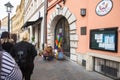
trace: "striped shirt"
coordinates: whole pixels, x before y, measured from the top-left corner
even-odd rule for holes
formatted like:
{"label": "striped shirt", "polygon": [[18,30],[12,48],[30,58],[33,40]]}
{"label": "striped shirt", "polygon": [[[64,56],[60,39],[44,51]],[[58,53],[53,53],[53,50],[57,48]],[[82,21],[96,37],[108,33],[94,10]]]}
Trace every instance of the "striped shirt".
{"label": "striped shirt", "polygon": [[22,74],[18,66],[15,61],[11,56],[10,54],[6,52],[1,52],[3,53],[2,56],[2,60],[1,64],[2,62],[1,67],[1,80],[22,80]]}

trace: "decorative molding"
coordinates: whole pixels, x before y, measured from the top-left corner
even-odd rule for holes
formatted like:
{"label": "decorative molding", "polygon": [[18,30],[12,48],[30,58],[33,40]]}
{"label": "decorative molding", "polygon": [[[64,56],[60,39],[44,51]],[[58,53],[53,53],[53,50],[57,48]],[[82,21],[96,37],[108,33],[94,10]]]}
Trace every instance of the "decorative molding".
{"label": "decorative molding", "polygon": [[67,20],[72,14],[68,9],[65,15],[65,16]]}
{"label": "decorative molding", "polygon": [[114,61],[120,62],[120,57],[112,56],[103,54],[95,53],[88,52],[87,55],[95,57],[101,58]]}
{"label": "decorative molding", "polygon": [[77,20],[75,16],[75,15],[72,14],[68,20],[69,24],[70,24],[76,21]]}
{"label": "decorative molding", "polygon": [[[50,16],[49,25],[51,29],[50,29],[52,33],[51,32],[52,36],[51,34],[51,39],[48,39],[50,43],[52,40],[52,43],[50,44],[54,45],[54,33],[55,25],[56,25],[58,20],[62,17],[64,16],[67,20],[69,24],[70,32],[70,52],[73,52],[70,54],[76,54],[76,49],[78,46],[78,35],[76,33],[76,25],[75,21],[77,20],[74,14],[73,15],[67,7],[63,7],[62,9],[58,10],[55,9],[54,11]],[[73,60],[77,61],[77,55],[72,55],[72,57],[70,56]]]}
{"label": "decorative molding", "polygon": [[76,23],[72,23],[71,25],[70,23],[70,30],[76,30]]}

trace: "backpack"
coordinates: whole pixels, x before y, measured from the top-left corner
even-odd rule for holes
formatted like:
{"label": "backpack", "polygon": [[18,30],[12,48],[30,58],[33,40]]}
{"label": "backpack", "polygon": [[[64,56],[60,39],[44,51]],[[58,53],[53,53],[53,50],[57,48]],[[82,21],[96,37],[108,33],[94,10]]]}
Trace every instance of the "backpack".
{"label": "backpack", "polygon": [[26,67],[26,66],[28,62],[28,60],[27,60],[29,55],[27,54],[30,52],[28,48],[27,44],[24,44],[20,43],[16,45],[15,48],[15,60],[20,67]]}
{"label": "backpack", "polygon": [[16,55],[16,59],[15,59],[19,66],[21,67],[25,67],[27,63],[27,51],[23,49],[19,49],[16,53],[18,53]]}

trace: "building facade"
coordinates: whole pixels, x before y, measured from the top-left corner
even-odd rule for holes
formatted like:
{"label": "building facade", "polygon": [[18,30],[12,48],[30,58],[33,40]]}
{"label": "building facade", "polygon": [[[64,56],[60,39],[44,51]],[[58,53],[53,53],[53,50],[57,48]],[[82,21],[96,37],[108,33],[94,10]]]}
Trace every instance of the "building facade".
{"label": "building facade", "polygon": [[21,27],[23,26],[24,22],[24,0],[21,0],[20,5],[18,5],[16,9],[16,13],[11,19],[11,32],[12,34],[16,34],[18,39],[16,40],[20,40],[22,35]]}
{"label": "building facade", "polygon": [[7,30],[8,26],[7,28],[8,24],[8,16],[4,17],[1,21],[1,27],[6,27]]}
{"label": "building facade", "polygon": [[7,16],[5,17],[1,20],[0,33],[0,37],[2,33],[2,32],[7,31],[8,31],[8,26],[7,28],[8,23],[7,25],[8,17]]}
{"label": "building facade", "polygon": [[0,36],[1,38],[2,32],[7,31],[8,31],[7,22],[7,16],[5,17],[1,20],[0,21]]}
{"label": "building facade", "polygon": [[44,35],[43,37],[44,33],[44,3],[45,5],[44,1],[46,0],[25,0],[25,9],[24,13],[25,11],[24,16],[24,25],[23,26],[24,30],[28,31],[28,32],[30,36],[29,35],[30,41],[30,42],[34,43],[38,49],[42,49],[42,45],[44,42]]}
{"label": "building facade", "polygon": [[85,66],[86,70],[91,71],[95,71],[103,74],[113,78],[119,78],[120,76],[120,48],[119,50],[120,45],[119,41],[120,37],[119,32],[119,25],[120,27],[119,19],[120,15],[119,12],[120,6],[120,1],[116,0],[93,0],[95,1],[87,0],[75,0],[77,1],[71,0],[48,0],[47,19],[47,43],[55,48],[59,46],[59,42],[61,44],[65,54],[67,56],[72,60],[76,62]]}

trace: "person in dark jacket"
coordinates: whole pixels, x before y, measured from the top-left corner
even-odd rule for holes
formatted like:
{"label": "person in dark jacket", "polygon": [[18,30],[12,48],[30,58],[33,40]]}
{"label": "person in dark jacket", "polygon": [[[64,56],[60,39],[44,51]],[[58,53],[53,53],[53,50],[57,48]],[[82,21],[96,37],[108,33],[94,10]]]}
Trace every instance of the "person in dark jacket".
{"label": "person in dark jacket", "polygon": [[10,41],[14,39],[10,39],[10,35],[9,32],[3,32],[1,36],[1,41],[2,47],[5,51],[9,53],[14,44]]}
{"label": "person in dark jacket", "polygon": [[2,48],[7,52],[10,53],[11,48],[15,45],[8,41],[7,42],[3,42],[2,44]]}
{"label": "person in dark jacket", "polygon": [[28,42],[27,36],[23,36],[23,40],[15,44],[11,50],[10,54],[11,52],[11,54],[14,58],[18,64],[22,72],[23,76],[25,79],[26,80],[30,80],[31,76],[33,72],[34,66],[34,59],[37,54],[37,52],[35,48],[35,46]]}

